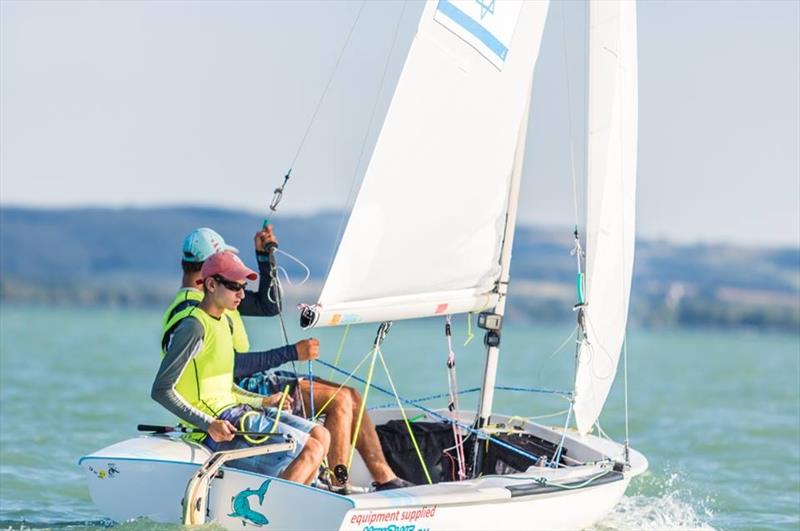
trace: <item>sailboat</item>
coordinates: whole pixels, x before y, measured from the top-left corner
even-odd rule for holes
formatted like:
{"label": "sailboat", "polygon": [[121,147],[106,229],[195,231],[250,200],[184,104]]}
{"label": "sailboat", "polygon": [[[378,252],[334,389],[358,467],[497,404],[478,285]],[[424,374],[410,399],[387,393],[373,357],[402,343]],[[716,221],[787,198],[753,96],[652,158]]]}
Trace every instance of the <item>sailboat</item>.
{"label": "sailboat", "polygon": [[[630,0],[590,0],[586,261],[577,245],[579,267],[575,380],[566,424],[553,427],[492,411],[502,342],[502,331],[534,73],[548,9],[547,2],[429,0],[425,6],[366,173],[318,301],[302,310],[304,328],[376,323],[378,328],[369,369],[384,361],[379,346],[391,339],[390,322],[414,318],[441,318],[474,312],[485,333],[486,354],[478,410],[424,409],[415,422],[449,426],[459,459],[452,478],[425,472],[427,483],[391,491],[360,491],[347,496],[225,466],[244,452],[283,451],[291,442],[215,454],[192,441],[150,434],[123,441],[81,458],[93,500],[108,517],[121,521],[137,517],[189,524],[215,522],[226,528],[327,529],[581,529],[596,523],[619,502],[632,478],[647,470],[647,459],[625,441],[621,444],[592,432],[613,383],[624,342],[633,263],[637,117],[636,6]],[[414,434],[403,407],[374,410],[370,413],[377,426],[401,421]],[[357,454],[350,467],[351,484],[368,488],[372,480]]]}

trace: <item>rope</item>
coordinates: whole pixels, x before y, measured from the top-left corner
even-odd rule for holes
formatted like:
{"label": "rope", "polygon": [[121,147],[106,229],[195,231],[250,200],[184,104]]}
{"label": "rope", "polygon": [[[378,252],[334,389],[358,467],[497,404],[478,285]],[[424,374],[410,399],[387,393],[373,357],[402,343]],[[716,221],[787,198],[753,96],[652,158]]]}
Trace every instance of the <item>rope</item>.
{"label": "rope", "polygon": [[[283,391],[278,407],[276,417],[269,432],[269,434],[275,433],[278,425],[285,401],[289,391],[289,385],[286,385]],[[247,418],[261,414],[259,411],[250,410],[240,417],[240,431],[244,432],[248,431],[245,422]],[[271,437],[268,435],[264,435],[263,437],[256,439],[245,433],[242,437],[248,442],[255,445],[261,444]]]}
{"label": "rope", "polygon": [[570,162],[573,190],[574,224],[577,232],[577,227],[579,223],[578,217],[577,184],[576,170],[575,163],[573,125],[573,120],[570,102],[571,96],[571,88],[569,72],[568,52],[566,32],[565,4],[562,4],[562,27],[563,55],[565,71],[565,78],[567,97],[567,102],[568,128],[570,152]]}
{"label": "rope", "polygon": [[[470,426],[462,424],[457,425],[468,432],[493,443],[534,461],[536,461],[542,456],[537,456],[524,451],[505,442],[490,436]],[[365,380],[351,374],[352,378],[373,388],[382,393],[390,396],[394,396],[403,403],[413,406],[442,421],[450,423],[452,420],[445,416],[431,409],[404,399],[389,391],[373,383],[369,383]],[[320,360],[320,363],[332,368],[343,374],[347,374],[346,371],[333,367],[332,365]],[[520,390],[523,388],[510,388]],[[362,404],[366,403],[365,400]]]}
{"label": "rope", "polygon": [[331,267],[336,254],[337,249],[343,233],[345,222],[349,209],[345,206],[349,204],[354,194],[356,185],[356,178],[363,159],[370,130],[374,121],[381,93],[382,93],[390,60],[396,45],[397,38],[408,0],[404,0],[399,18],[396,24],[391,46],[384,65],[380,80],[379,87],[374,100],[369,120],[363,137],[359,154],[351,179],[351,187],[342,212],[335,240],[336,244],[332,250],[326,270],[330,273]]}
{"label": "rope", "polygon": [[372,386],[372,380],[374,372],[375,361],[380,350],[380,344],[386,336],[391,325],[390,323],[385,322],[380,325],[371,351],[372,357],[367,379],[365,382],[365,389],[363,395],[362,402],[360,406],[355,428],[353,435],[350,453],[347,465],[348,470],[351,468],[352,462],[356,449],[356,445],[360,430],[366,406],[369,391]]}
{"label": "rope", "polygon": [[[343,334],[340,340],[335,357],[334,362],[334,366],[339,367],[338,366],[345,342],[350,329],[350,324],[347,324],[344,328]],[[329,380],[332,380],[334,373],[333,369],[330,370]]]}
{"label": "rope", "polygon": [[448,347],[447,364],[448,372],[449,408],[453,421],[452,426],[453,430],[458,466],[459,479],[466,479],[466,461],[464,453],[463,442],[460,430],[456,427],[459,422],[458,386],[457,386],[455,354],[452,348],[451,325],[451,316],[447,314],[446,319],[445,333]]}
{"label": "rope", "polygon": [[[256,416],[260,414],[258,411],[252,410],[245,413],[245,414],[240,417],[240,431],[245,432],[249,431],[247,428],[245,423],[246,419],[252,416]],[[252,437],[249,435],[243,435],[243,437],[249,444],[257,445],[262,443],[269,439],[269,435],[265,435],[257,439]]]}
{"label": "rope", "polygon": [[[441,398],[445,398],[449,397],[449,392],[436,394],[414,399],[410,399],[406,402],[414,404],[431,400]],[[459,391],[458,394],[461,395],[467,394],[479,391],[481,389],[478,387],[467,389],[468,390]],[[384,409],[390,407],[394,405],[393,403],[388,403],[383,405],[370,407],[369,409],[372,410]]]}
{"label": "rope", "polygon": [[573,408],[573,402],[571,402],[567,414],[561,438],[557,449],[554,455],[552,462],[554,467],[557,467],[560,461],[561,456],[563,447],[565,440],[567,431]]}
{"label": "rope", "polygon": [[308,360],[308,371],[309,387],[309,391],[310,413],[309,418],[316,418],[314,407],[314,385],[313,364],[313,360]]}
{"label": "rope", "polygon": [[306,141],[308,135],[312,127],[318,112],[331,85],[333,79],[337,71],[342,58],[359,19],[366,4],[366,0],[363,0],[355,19],[349,30],[344,43],[340,51],[335,64],[332,70],[325,87],[320,97],[310,120],[290,165],[290,168],[294,166]]}
{"label": "rope", "polygon": [[558,347],[548,356],[546,361],[541,367],[538,373],[537,377],[537,381],[541,381],[544,371],[547,366],[547,363],[551,361],[558,353],[566,347],[573,338],[578,330],[578,327],[576,326]]}
{"label": "rope", "polygon": [[[386,375],[399,408],[416,453],[426,477],[428,484],[433,484],[432,480],[412,429],[409,420],[401,403],[387,365],[379,347],[377,351]],[[463,470],[460,470],[459,474],[463,474]]]}
{"label": "rope", "polygon": [[475,335],[472,328],[472,312],[469,312],[467,316],[467,330],[466,334],[467,336],[465,341],[462,346],[466,347],[474,339]]}
{"label": "rope", "polygon": [[331,367],[332,371],[335,370],[347,375],[347,377],[320,409],[312,420],[316,420],[333,400],[340,391],[355,374],[366,361],[372,353],[371,349],[362,359],[351,373],[348,373],[322,360],[317,361],[325,366]]}
{"label": "rope", "polygon": [[624,451],[625,464],[630,465],[629,436],[629,421],[628,398],[628,382],[627,359],[627,336],[623,340],[623,352],[624,394],[624,426],[625,430]]}

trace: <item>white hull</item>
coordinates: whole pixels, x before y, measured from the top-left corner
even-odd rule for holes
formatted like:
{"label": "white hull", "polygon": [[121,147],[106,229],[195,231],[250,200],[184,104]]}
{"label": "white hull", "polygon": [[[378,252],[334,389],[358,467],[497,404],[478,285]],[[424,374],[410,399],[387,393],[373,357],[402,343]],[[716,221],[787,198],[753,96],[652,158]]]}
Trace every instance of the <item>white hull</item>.
{"label": "white hull", "polygon": [[[622,446],[590,435],[581,437],[571,431],[564,442],[569,454],[586,464],[557,469],[532,467],[524,473],[500,476],[485,476],[474,480],[423,485],[397,490],[343,496],[279,479],[225,467],[222,475],[211,482],[208,498],[208,519],[230,529],[261,527],[276,529],[416,530],[429,529],[580,529],[590,526],[610,511],[623,495],[630,479],[647,469],[647,461],[637,452],[631,450],[631,468],[615,473],[608,463],[589,464],[607,458],[621,460]],[[86,470],[92,498],[104,514],[118,522],[145,516],[155,521],[179,523],[182,518],[181,502],[188,481],[211,454],[203,446],[161,436],[143,436],[115,444],[81,459],[79,464]],[[561,430],[527,422],[524,431],[558,441]],[[357,461],[351,471],[354,484],[368,485],[370,480],[362,461]],[[398,415],[395,410],[381,410],[372,414],[378,423]],[[534,478],[546,478],[545,486],[536,482]],[[503,423],[504,417],[497,415],[492,420]],[[553,484],[573,486],[569,490]]]}

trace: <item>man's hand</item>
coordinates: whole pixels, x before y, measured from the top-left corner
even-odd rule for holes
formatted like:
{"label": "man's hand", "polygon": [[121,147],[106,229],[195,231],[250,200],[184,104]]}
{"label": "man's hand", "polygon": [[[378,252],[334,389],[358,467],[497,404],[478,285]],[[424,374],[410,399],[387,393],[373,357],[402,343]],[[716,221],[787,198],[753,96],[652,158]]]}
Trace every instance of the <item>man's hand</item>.
{"label": "man's hand", "polygon": [[[262,401],[262,407],[266,408],[273,407],[277,407],[280,403],[281,398],[283,393],[280,392],[264,397]],[[283,409],[286,410],[291,411],[293,406],[294,399],[289,393],[283,403]]]}
{"label": "man's hand", "polygon": [[215,442],[224,442],[233,440],[236,429],[228,420],[216,419],[210,423],[207,432]]}
{"label": "man's hand", "polygon": [[295,344],[298,355],[298,361],[304,361],[313,360],[319,358],[319,340],[314,338],[308,338],[310,339],[301,340]]}
{"label": "man's hand", "polygon": [[268,224],[266,228],[261,230],[255,234],[254,241],[256,251],[266,252],[268,244],[273,244],[277,245],[278,241],[272,230],[272,226]]}

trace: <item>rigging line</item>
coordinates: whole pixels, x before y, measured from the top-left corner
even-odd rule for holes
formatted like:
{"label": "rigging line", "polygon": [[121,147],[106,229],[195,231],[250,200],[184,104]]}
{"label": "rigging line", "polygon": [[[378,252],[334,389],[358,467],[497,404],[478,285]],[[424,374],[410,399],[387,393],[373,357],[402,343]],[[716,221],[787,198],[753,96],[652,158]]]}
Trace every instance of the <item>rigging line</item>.
{"label": "rigging line", "polygon": [[467,323],[467,327],[466,338],[463,344],[464,347],[468,346],[469,343],[474,339],[475,335],[473,332],[472,321],[473,312],[469,312],[466,319]]}
{"label": "rigging line", "polygon": [[[344,328],[344,330],[338,346],[333,365],[338,367],[340,359],[345,343],[347,337],[349,333],[350,328],[350,324],[347,324]],[[334,372],[332,368],[329,375],[329,380],[333,380]]]}
{"label": "rigging line", "polygon": [[[428,484],[433,484],[431,477],[415,436],[412,429],[409,421],[401,402],[389,370],[381,351],[381,350],[378,346],[377,353],[380,360],[389,383],[402,416],[416,453],[426,477]],[[463,470],[459,469],[459,473],[463,478]],[[455,426],[455,421],[454,424],[454,431],[458,430]],[[463,464],[460,463],[460,467],[463,468]]]}
{"label": "rigging line", "polygon": [[367,0],[363,0],[356,16],[350,28],[324,89],[319,99],[306,129],[302,137],[299,145],[289,167],[292,168],[298,159],[310,131],[313,125],[327,93],[331,85],[352,35],[357,24],[360,18]]}
{"label": "rigging line", "polygon": [[573,121],[571,105],[571,89],[569,69],[567,40],[566,35],[566,21],[565,12],[567,3],[564,2],[561,9],[563,52],[567,98],[568,131],[569,137],[570,159],[570,165],[572,181],[574,216],[575,231],[579,225],[579,218],[577,196],[577,175],[575,163]]}
{"label": "rigging line", "polygon": [[276,248],[275,251],[290,259],[299,265],[299,266],[305,270],[304,277],[300,282],[296,284],[292,282],[290,277],[288,273],[285,268],[279,267],[285,276],[287,283],[291,286],[300,286],[304,284],[310,277],[310,268],[302,261],[298,258],[291,254],[280,249],[281,248]]}
{"label": "rigging line", "polygon": [[625,429],[624,452],[625,463],[629,465],[630,464],[629,447],[629,421],[628,398],[628,382],[627,359],[627,336],[623,340],[623,356],[624,388],[624,425]]}
{"label": "rigging line", "polygon": [[374,373],[375,362],[380,352],[380,345],[385,338],[391,326],[391,322],[382,322],[379,327],[373,344],[371,360],[367,379],[364,383],[365,387],[353,434],[349,458],[348,457],[347,469],[350,470],[356,449],[356,445],[364,415],[369,391],[373,386],[372,381]]}
{"label": "rigging line", "polygon": [[347,375],[344,381],[340,384],[336,390],[320,409],[316,412],[316,416],[311,420],[317,420],[318,417],[322,415],[327,406],[333,401],[336,396],[367,360],[372,353],[370,349],[349,375],[347,372],[340,369],[338,367],[332,366],[321,360],[317,360],[320,364],[331,367],[331,374],[333,374],[333,370],[336,370],[343,374]]}
{"label": "rigging line", "polygon": [[[569,391],[555,390],[541,388],[532,388],[508,386],[495,386],[494,390],[549,394],[554,394],[559,395],[563,398],[569,400],[573,392]],[[406,399],[405,402],[409,404],[416,404],[440,398],[447,398],[450,394],[446,392],[414,399]],[[332,368],[332,370],[336,370],[343,374],[349,374],[341,369],[321,360],[318,360],[319,363]],[[480,387],[476,387],[461,391],[458,391],[458,395],[468,394],[480,391]],[[391,403],[378,406],[374,406],[369,409],[384,409],[393,405]],[[539,418],[537,417],[527,417],[530,418]],[[565,409],[562,413],[567,411]]]}
{"label": "rigging line", "polygon": [[[362,141],[358,159],[351,178],[351,187],[346,200],[345,206],[349,205],[354,194],[356,186],[356,180],[364,155],[368,138],[377,110],[378,105],[383,89],[390,61],[396,46],[398,34],[408,1],[404,0],[402,7],[395,29],[390,49],[385,61],[379,85]],[[330,275],[330,270],[339,244],[343,235],[345,222],[348,219],[347,208],[345,208],[340,219],[333,247],[326,270]]]}
{"label": "rigging line", "polygon": [[560,411],[548,414],[526,417],[521,417],[515,416],[510,418],[506,421],[509,425],[515,420],[519,420],[524,423],[533,420],[538,420],[557,417],[563,415],[569,411],[569,409],[565,409]]}
{"label": "rigging line", "polygon": [[574,402],[571,402],[567,414],[561,438],[557,449],[552,460],[552,465],[554,468],[558,466],[561,456],[571,415],[573,408]]}
{"label": "rigging line", "polygon": [[577,325],[564,340],[548,357],[545,364],[542,365],[537,376],[537,381],[541,382],[544,370],[549,362],[560,352],[566,347],[573,338],[578,330]]}
{"label": "rigging line", "polygon": [[[542,456],[532,454],[491,436],[487,432],[476,429],[471,426],[463,424],[458,424],[459,427],[471,434],[473,434],[482,439],[495,444],[534,461],[539,460]],[[421,405],[412,403],[394,394],[390,391],[373,383],[369,383],[368,388],[373,388],[382,393],[389,396],[394,396],[402,402],[406,404],[414,407],[446,423],[452,423],[451,419],[431,409]],[[357,376],[351,374],[352,378],[367,385],[367,381]],[[334,369],[341,373],[346,374],[346,372],[338,368]],[[322,362],[325,366],[333,367],[325,362]]]}
{"label": "rigging line", "polygon": [[456,453],[458,460],[458,465],[459,479],[462,480],[466,478],[466,463],[462,437],[460,431],[456,425],[460,419],[460,409],[458,399],[458,390],[456,374],[456,363],[455,354],[452,347],[452,317],[448,314],[446,318],[445,332],[448,348],[447,362],[449,395],[449,403],[448,408],[454,421],[452,428],[456,445]]}
{"label": "rigging line", "polygon": [[[412,403],[414,404],[428,401],[440,398],[446,398],[449,396],[449,392],[446,392],[433,395],[412,399],[407,400],[408,403]],[[466,390],[458,391],[458,395],[462,395],[477,392],[481,389],[479,387],[475,387]],[[385,409],[393,406],[393,403],[389,403],[381,405],[370,407],[369,410]]]}

